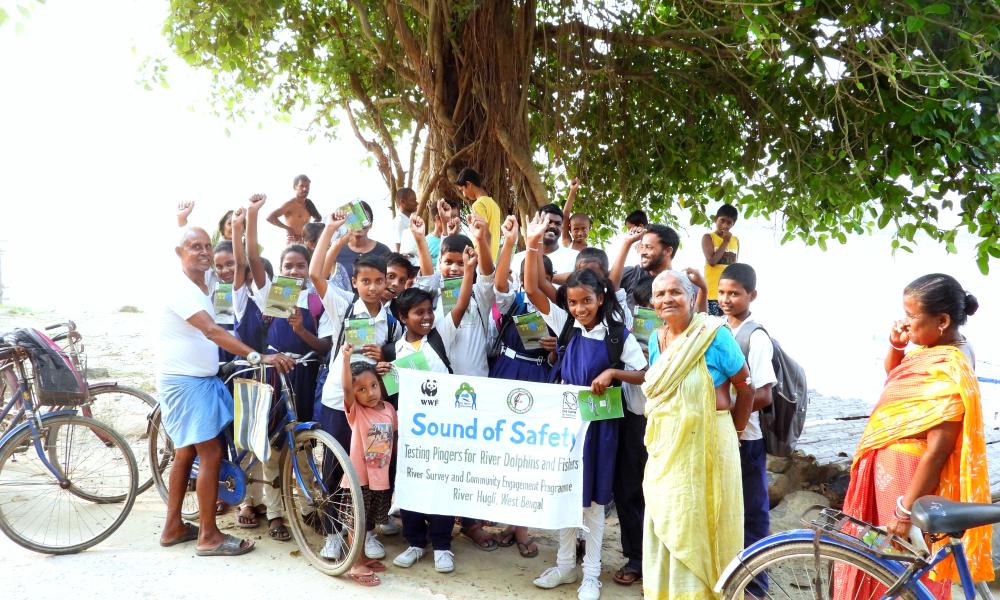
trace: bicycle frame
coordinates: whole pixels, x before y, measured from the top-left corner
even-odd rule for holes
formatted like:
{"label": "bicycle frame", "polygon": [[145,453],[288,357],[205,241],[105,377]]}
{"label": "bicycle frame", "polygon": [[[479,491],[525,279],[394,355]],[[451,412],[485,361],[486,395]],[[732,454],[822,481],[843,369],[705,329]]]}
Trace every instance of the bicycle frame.
{"label": "bicycle frame", "polygon": [[820,534],[811,529],[797,529],[776,534],[763,539],[740,552],[729,564],[721,575],[714,588],[715,593],[721,593],[726,582],[745,562],[748,557],[774,547],[791,542],[827,543],[863,555],[887,570],[898,579],[905,578],[905,583],[900,587],[911,592],[920,600],[935,600],[935,597],[919,580],[950,555],[954,555],[964,595],[967,600],[973,600],[977,594],[960,538],[951,538],[948,543],[927,560],[903,557],[890,559],[873,552],[862,552],[855,544],[851,544],[835,536]]}

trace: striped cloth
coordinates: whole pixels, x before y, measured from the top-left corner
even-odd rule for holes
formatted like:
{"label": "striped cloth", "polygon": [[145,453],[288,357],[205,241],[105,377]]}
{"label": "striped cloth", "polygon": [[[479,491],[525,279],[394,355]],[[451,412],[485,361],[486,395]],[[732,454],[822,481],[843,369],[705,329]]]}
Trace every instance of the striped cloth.
{"label": "striped cloth", "polygon": [[234,441],[238,449],[251,451],[262,462],[267,462],[270,456],[271,449],[268,437],[269,416],[274,387],[253,379],[237,378],[233,383],[234,413]]}

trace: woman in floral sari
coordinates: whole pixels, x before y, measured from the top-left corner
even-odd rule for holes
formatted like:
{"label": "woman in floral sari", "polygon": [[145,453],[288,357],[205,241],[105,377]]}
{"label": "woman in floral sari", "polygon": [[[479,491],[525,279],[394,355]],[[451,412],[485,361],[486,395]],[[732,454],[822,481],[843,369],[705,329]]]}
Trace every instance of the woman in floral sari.
{"label": "woman in floral sari", "polygon": [[[649,341],[650,366],[645,385],[647,424],[645,442],[649,454],[642,485],[646,503],[643,543],[643,592],[646,600],[696,600],[715,598],[712,588],[725,566],[743,547],[743,507],[738,437],[749,420],[753,392],[744,356],[722,320],[693,311],[698,292],[685,273],[664,270],[653,282],[653,305],[665,325]],[[729,386],[735,386],[737,398],[733,403]]]}
{"label": "woman in floral sari", "polygon": [[[916,498],[933,493],[956,501],[990,503],[990,490],[978,384],[974,375],[971,350],[958,330],[978,308],[978,301],[951,276],[933,273],[917,279],[904,289],[903,306],[907,318],[893,324],[885,365],[888,376],[882,395],[872,414],[856,451],[843,512],[859,519],[885,527],[889,532],[906,539],[911,527],[909,510]],[[990,526],[968,530],[963,538],[974,580],[993,580]],[[834,582],[836,597],[877,597],[873,582],[852,568],[838,567]],[[946,560],[923,582],[938,598],[950,598],[950,582],[957,574],[953,558]],[[904,352],[908,344],[918,346],[909,352]]]}

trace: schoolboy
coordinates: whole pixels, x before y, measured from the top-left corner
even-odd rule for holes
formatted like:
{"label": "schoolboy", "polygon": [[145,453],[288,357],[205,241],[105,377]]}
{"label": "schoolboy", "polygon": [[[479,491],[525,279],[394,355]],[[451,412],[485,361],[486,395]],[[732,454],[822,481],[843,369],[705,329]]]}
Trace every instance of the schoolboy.
{"label": "schoolboy", "polygon": [[[721,275],[717,288],[719,305],[735,338],[740,342],[746,356],[754,390],[753,412],[745,429],[740,435],[740,449],[744,505],[744,528],[745,548],[769,535],[769,503],[766,468],[766,457],[758,410],[771,404],[771,390],[777,379],[772,366],[773,346],[766,331],[757,328],[757,324],[751,320],[750,304],[757,298],[755,270],[747,264],[735,263],[726,267]],[[747,588],[749,592],[761,597],[764,591]],[[742,341],[748,336],[748,344]]]}

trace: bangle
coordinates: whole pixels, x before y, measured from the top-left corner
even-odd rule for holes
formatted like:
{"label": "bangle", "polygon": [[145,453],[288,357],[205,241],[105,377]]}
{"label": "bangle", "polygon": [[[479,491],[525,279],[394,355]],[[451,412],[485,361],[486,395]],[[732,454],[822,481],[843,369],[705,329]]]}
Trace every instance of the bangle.
{"label": "bangle", "polygon": [[903,496],[898,496],[894,512],[896,517],[897,521],[901,521],[908,522],[911,520],[911,511],[904,508],[902,504],[902,500]]}
{"label": "bangle", "polygon": [[901,347],[894,345],[890,338],[889,343],[890,347],[895,350],[900,352],[905,351],[906,347],[905,343],[902,347]]}
{"label": "bangle", "polygon": [[736,430],[738,437],[741,437],[744,432],[745,432],[745,427],[744,430]]}
{"label": "bangle", "polygon": [[747,387],[751,386],[752,381],[750,377],[748,376],[745,380],[738,382],[734,382],[733,384],[735,388]]}
{"label": "bangle", "polygon": [[527,247],[527,251],[534,251],[536,252],[540,249],[536,247],[529,247],[531,246]]}

